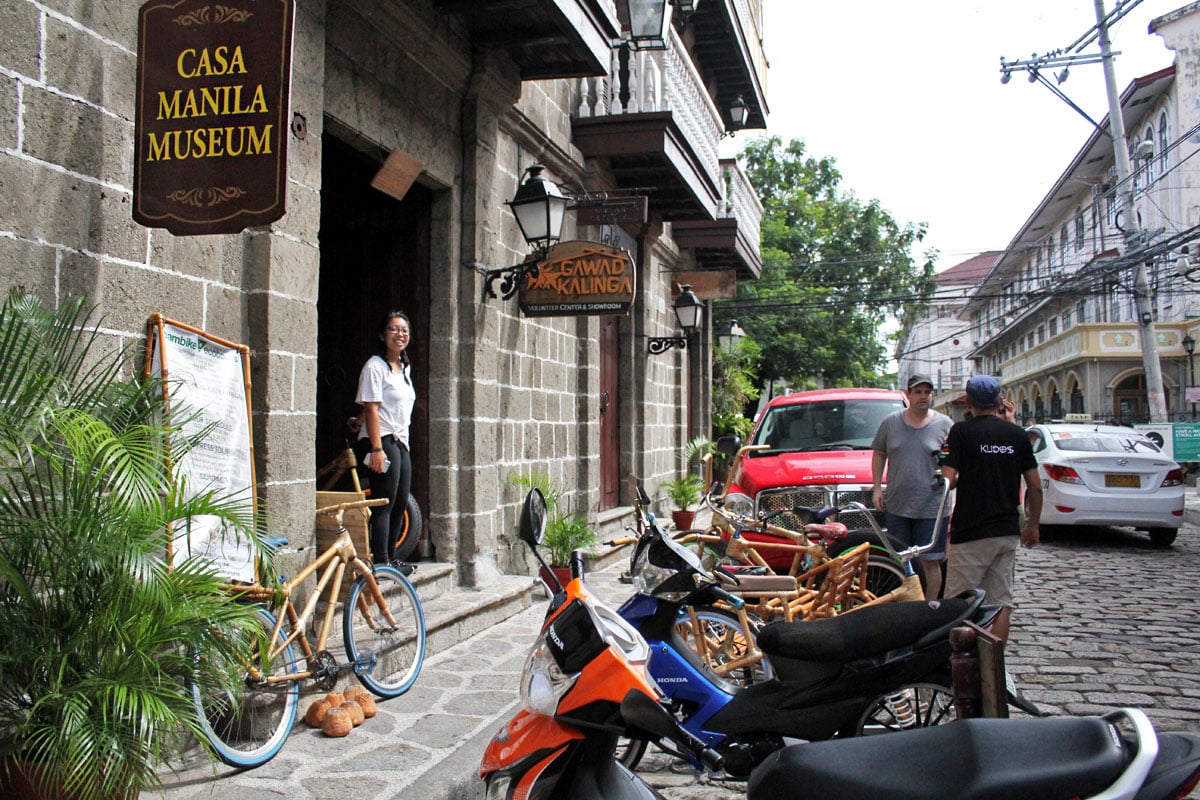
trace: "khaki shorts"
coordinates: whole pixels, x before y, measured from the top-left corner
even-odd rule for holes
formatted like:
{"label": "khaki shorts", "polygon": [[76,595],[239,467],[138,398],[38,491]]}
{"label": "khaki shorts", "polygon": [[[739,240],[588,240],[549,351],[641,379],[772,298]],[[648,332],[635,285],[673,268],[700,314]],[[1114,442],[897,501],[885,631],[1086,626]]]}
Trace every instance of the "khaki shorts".
{"label": "khaki shorts", "polygon": [[1011,608],[1014,604],[1013,595],[1016,555],[1019,544],[1019,536],[1001,536],[968,542],[951,544],[948,557],[944,596],[948,598],[972,589],[981,588],[986,592],[985,602],[1002,604]]}

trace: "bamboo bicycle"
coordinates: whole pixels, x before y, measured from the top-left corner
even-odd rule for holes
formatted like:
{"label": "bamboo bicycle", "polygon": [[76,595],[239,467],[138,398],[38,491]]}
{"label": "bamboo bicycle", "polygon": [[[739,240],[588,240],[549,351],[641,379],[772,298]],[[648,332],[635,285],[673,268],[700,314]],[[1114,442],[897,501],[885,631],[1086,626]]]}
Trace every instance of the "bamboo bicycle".
{"label": "bamboo bicycle", "polygon": [[[296,721],[300,682],[311,679],[318,690],[331,691],[342,673],[351,671],[366,688],[381,698],[393,698],[407,691],[417,679],[425,658],[426,632],[422,605],[410,581],[396,568],[384,565],[370,566],[363,561],[342,522],[345,510],[385,504],[387,500],[358,500],[318,509],[316,513],[334,516],[340,529],[335,542],[299,573],[276,589],[260,586],[234,588],[243,599],[260,604],[257,614],[271,648],[265,659],[260,651],[247,654],[244,687],[239,697],[204,693],[197,685],[192,690],[203,730],[219,758],[231,766],[245,768],[260,766],[278,753]],[[342,653],[327,650],[336,606],[347,570],[357,575],[343,602]],[[292,603],[292,592],[311,575],[320,573],[317,584],[300,614]],[[322,597],[327,602],[314,647],[305,632]]]}

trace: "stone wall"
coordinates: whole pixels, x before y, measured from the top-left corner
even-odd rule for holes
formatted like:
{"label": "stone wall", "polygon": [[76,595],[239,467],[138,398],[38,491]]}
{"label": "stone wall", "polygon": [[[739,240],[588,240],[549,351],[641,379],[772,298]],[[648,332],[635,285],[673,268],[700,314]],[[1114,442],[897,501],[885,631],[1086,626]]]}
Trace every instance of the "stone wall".
{"label": "stone wall", "polygon": [[[79,293],[98,303],[106,336],[141,353],[146,319],[154,312],[251,346],[256,473],[276,531],[300,548],[313,542],[314,480],[322,135],[331,130],[381,160],[396,148],[422,162],[421,184],[432,190],[430,393],[430,520],[441,560],[456,561],[468,583],[486,583],[493,574],[530,571],[524,549],[514,544],[520,496],[510,476],[543,471],[570,491],[569,506],[594,516],[599,504],[599,323],[593,318],[523,319],[514,300],[484,299],[481,271],[519,263],[529,252],[507,207],[527,165],[540,162],[565,189],[605,188],[604,175],[571,145],[569,81],[523,82],[504,52],[474,49],[453,16],[421,1],[305,0],[296,4],[291,107],[307,129],[289,140],[287,213],[275,224],[234,235],[183,237],[131,221],[137,25],[137,3],[13,0],[0,8],[0,290],[20,285],[54,301]],[[650,492],[679,469],[676,454],[688,430],[686,380],[700,364],[693,351],[647,356],[645,337],[675,335],[670,273],[680,256],[660,225],[652,224],[640,249],[638,299],[621,328],[621,495],[627,503],[626,476],[641,476]],[[565,237],[595,238],[597,229],[575,230],[570,219]]]}

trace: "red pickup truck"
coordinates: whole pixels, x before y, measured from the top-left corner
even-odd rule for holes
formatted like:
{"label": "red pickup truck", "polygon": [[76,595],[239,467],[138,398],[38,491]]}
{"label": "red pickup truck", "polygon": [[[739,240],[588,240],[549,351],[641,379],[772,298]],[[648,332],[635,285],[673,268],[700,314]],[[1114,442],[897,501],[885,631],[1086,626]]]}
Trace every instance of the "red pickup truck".
{"label": "red pickup truck", "polygon": [[[731,480],[724,506],[734,513],[761,516],[781,511],[771,522],[799,532],[806,521],[792,511],[797,508],[841,507],[856,501],[870,510],[872,481],[872,439],[883,417],[907,405],[903,392],[868,388],[839,388],[793,393],[772,398],[757,419],[748,445],[765,445],[765,449],[746,452]],[[860,513],[844,513],[835,518],[859,532],[846,541],[856,544],[873,536],[866,533],[869,524]]]}

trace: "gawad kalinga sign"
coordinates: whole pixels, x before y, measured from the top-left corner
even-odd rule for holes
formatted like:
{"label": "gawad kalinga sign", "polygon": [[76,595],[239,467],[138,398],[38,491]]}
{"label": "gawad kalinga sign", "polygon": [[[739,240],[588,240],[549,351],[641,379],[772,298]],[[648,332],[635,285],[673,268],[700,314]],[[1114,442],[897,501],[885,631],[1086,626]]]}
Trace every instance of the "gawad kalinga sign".
{"label": "gawad kalinga sign", "polygon": [[530,274],[522,284],[519,296],[519,307],[526,316],[561,316],[622,314],[628,312],[634,297],[634,265],[632,257],[623,249],[588,241],[567,241],[553,246],[539,264],[536,275]]}
{"label": "gawad kalinga sign", "polygon": [[139,223],[181,235],[229,233],[279,220],[285,210],[287,122],[294,0],[226,0],[221,4],[198,0],[152,0],[140,7],[137,74],[136,133],[133,218]]}

